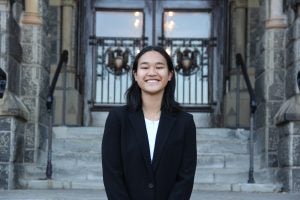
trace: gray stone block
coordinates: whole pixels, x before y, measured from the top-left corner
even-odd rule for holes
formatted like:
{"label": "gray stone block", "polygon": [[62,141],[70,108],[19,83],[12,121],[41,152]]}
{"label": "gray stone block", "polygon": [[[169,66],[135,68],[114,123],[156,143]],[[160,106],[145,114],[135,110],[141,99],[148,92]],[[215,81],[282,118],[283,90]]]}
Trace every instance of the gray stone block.
{"label": "gray stone block", "polygon": [[33,123],[28,123],[26,124],[25,135],[25,148],[34,148],[35,146],[35,124]]}
{"label": "gray stone block", "polygon": [[9,162],[11,158],[11,132],[0,132],[0,162]]}
{"label": "gray stone block", "polygon": [[197,166],[198,164],[200,168],[224,168],[225,166],[225,159],[223,155],[199,155],[197,161]]}
{"label": "gray stone block", "polygon": [[278,70],[274,72],[274,81],[270,86],[268,91],[269,91],[268,99],[278,101],[278,100],[283,101],[285,97],[284,94],[285,94],[284,87],[284,78],[285,78],[284,74],[285,74],[283,70]]}
{"label": "gray stone block", "polygon": [[0,190],[1,190],[5,189],[4,190],[8,189],[9,185],[9,168],[8,164],[0,164]]}
{"label": "gray stone block", "polygon": [[34,150],[30,150],[26,149],[24,153],[24,162],[27,163],[33,163],[34,161]]}
{"label": "gray stone block", "polygon": [[281,139],[279,143],[278,154],[278,159],[279,165],[280,167],[284,167],[291,166],[291,159],[289,154],[290,142],[291,140],[289,136]]}
{"label": "gray stone block", "polygon": [[1,131],[10,131],[11,129],[11,118],[4,117],[0,117],[0,123]]}
{"label": "gray stone block", "polygon": [[270,127],[269,129],[269,133],[268,144],[269,144],[268,149],[271,151],[276,151],[278,149],[279,137],[279,131],[278,129],[274,127]]}
{"label": "gray stone block", "polygon": [[268,166],[271,168],[275,168],[279,167],[278,156],[277,150],[276,152],[268,152]]}
{"label": "gray stone block", "polygon": [[[300,167],[300,136],[293,136],[292,154],[291,156],[293,157],[293,166],[296,167]],[[299,192],[300,190],[300,179],[299,181]],[[300,177],[300,170],[299,172],[299,179]]]}
{"label": "gray stone block", "polygon": [[299,168],[297,169],[292,169],[292,192],[296,192],[299,193],[300,191],[300,170]]}
{"label": "gray stone block", "polygon": [[285,90],[285,95],[287,99],[288,99],[297,94],[298,92],[298,90],[296,84],[296,77],[297,73],[300,69],[295,62],[291,66],[287,67],[286,72]]}

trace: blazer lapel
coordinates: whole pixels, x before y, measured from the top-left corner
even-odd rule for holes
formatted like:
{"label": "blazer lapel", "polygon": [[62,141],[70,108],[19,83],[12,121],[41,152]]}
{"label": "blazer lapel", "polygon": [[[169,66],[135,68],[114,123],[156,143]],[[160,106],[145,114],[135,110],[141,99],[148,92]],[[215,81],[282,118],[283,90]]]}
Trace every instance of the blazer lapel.
{"label": "blazer lapel", "polygon": [[138,111],[136,112],[132,112],[129,114],[129,118],[133,128],[139,145],[147,167],[149,171],[153,171],[151,169],[151,162],[149,144],[147,134],[144,117],[142,111]]}
{"label": "blazer lapel", "polygon": [[152,167],[154,171],[157,167],[163,151],[165,143],[166,142],[168,137],[170,134],[171,130],[175,123],[176,119],[176,117],[172,116],[172,114],[163,111],[161,114],[159,125],[156,137],[155,147],[154,152],[152,164]]}

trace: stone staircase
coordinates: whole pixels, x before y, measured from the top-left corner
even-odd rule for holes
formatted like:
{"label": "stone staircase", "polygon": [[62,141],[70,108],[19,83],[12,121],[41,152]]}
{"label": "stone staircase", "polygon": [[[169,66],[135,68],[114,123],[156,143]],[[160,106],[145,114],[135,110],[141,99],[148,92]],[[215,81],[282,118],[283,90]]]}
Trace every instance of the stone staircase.
{"label": "stone staircase", "polygon": [[[197,141],[198,161],[194,187],[194,190],[227,191],[243,191],[266,192],[277,192],[281,190],[281,185],[276,183],[274,173],[268,170],[260,169],[260,159],[255,155],[254,165],[255,172],[254,176],[256,183],[247,185],[249,164],[248,131],[227,129],[197,128]],[[45,166],[25,166],[25,175],[20,182],[22,188],[35,189],[104,189],[102,178],[101,159],[101,145],[103,128],[99,127],[53,127],[53,176],[52,180],[41,180],[40,178],[45,176]]]}

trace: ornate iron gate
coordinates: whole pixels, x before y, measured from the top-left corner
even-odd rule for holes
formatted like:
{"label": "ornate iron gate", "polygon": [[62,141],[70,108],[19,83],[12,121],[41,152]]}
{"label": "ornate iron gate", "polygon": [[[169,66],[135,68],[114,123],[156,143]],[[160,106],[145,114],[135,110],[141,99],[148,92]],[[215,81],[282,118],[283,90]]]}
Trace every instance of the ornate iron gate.
{"label": "ornate iron gate", "polygon": [[90,44],[95,46],[96,54],[96,60],[94,72],[95,77],[94,94],[94,100],[93,105],[96,106],[102,106],[102,107],[122,104],[125,103],[125,98],[124,94],[131,83],[131,76],[130,69],[132,65],[135,55],[146,45],[147,38],[131,38],[103,37],[99,37],[91,36],[90,39]]}

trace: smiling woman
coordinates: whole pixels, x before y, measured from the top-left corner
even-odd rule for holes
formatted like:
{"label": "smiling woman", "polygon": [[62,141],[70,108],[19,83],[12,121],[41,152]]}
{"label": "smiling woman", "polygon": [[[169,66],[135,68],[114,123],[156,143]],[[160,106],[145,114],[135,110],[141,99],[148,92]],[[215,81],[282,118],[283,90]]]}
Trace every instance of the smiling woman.
{"label": "smiling woman", "polygon": [[118,107],[111,110],[107,118],[102,143],[102,162],[104,183],[106,192],[109,200],[116,199],[131,200],[181,199],[185,200],[189,199],[192,191],[196,166],[196,129],[192,115],[182,111],[174,99],[175,83],[174,68],[170,57],[162,47],[154,46],[150,46],[141,50],[134,60],[132,72],[132,84],[127,92],[127,105],[122,107]]}
{"label": "smiling woman", "polygon": [[[159,53],[155,51],[149,51],[141,56],[138,62],[138,66],[136,71],[134,73],[134,77],[141,89],[142,95],[142,99],[146,99],[147,94],[151,94],[150,98],[156,94],[157,94],[155,97],[161,100],[163,95],[164,89],[169,81],[170,81],[172,76],[172,72],[168,70],[166,59]],[[156,101],[151,101],[154,102]]]}

